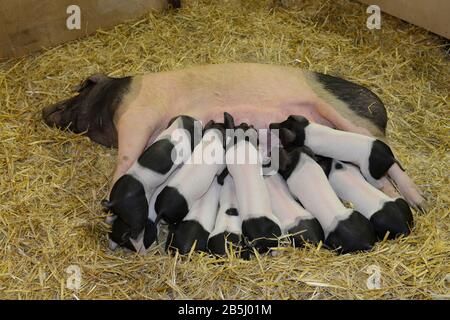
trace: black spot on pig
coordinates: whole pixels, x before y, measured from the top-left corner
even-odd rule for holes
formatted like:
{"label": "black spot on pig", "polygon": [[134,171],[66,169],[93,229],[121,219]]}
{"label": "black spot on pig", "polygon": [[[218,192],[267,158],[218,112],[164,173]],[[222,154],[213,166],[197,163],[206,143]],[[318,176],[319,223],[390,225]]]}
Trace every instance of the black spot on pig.
{"label": "black spot on pig", "polygon": [[157,222],[161,219],[165,220],[168,224],[175,224],[181,221],[187,214],[189,210],[187,202],[185,198],[176,189],[167,185],[159,194],[156,199],[155,204],[155,210],[157,214]]}
{"label": "black spot on pig", "polygon": [[[173,117],[169,122],[166,128],[169,128],[173,123],[179,119],[181,119],[181,124],[183,129],[187,130],[188,134],[189,132],[191,149],[192,152],[195,146],[195,121],[199,121],[194,118],[186,115],[181,115],[179,116]],[[199,136],[201,135],[201,132],[198,132]],[[202,126],[198,126],[199,129]]]}
{"label": "black spot on pig", "polygon": [[254,247],[260,252],[265,252],[270,248],[278,246],[278,239],[281,235],[281,230],[279,226],[273,221],[267,217],[260,217],[256,218],[252,218],[243,221],[242,226],[242,232],[248,243],[250,247]]}
{"label": "black spot on pig", "polygon": [[226,178],[229,173],[228,169],[226,167],[217,177],[217,182],[221,185],[223,186],[225,178]]}
{"label": "black spot on pig", "polygon": [[358,115],[367,119],[374,123],[384,134],[387,124],[387,115],[385,107],[380,98],[370,90],[362,86],[337,77],[332,76],[319,73],[314,73],[317,81],[322,84],[324,88],[337,98],[342,101],[352,110]]}
{"label": "black spot on pig", "polygon": [[343,165],[341,163],[337,162],[335,165],[335,169],[338,170],[339,170],[343,169]]}
{"label": "black spot on pig", "polygon": [[206,252],[209,234],[202,226],[199,222],[192,220],[185,220],[178,224],[170,227],[169,233],[166,244],[166,251],[171,251],[178,250],[179,253],[183,255],[189,253],[195,243],[195,247],[194,250],[198,251],[202,251]]}
{"label": "black spot on pig", "polygon": [[410,227],[412,227],[412,215],[408,205],[406,203],[408,213],[403,206],[403,203],[397,204],[397,200],[405,201],[402,199],[398,199],[395,201],[386,202],[381,209],[372,215],[370,219],[375,229],[378,238],[383,239],[386,233],[389,231],[388,239],[393,239],[401,235],[408,235],[410,232]]}
{"label": "black spot on pig", "polygon": [[[323,170],[326,176],[328,177],[332,167],[332,161],[334,161],[330,158],[321,156],[316,156],[316,160]],[[341,166],[338,168],[340,169],[344,167],[339,163],[336,163],[335,168],[338,169],[337,166],[337,165]]]}
{"label": "black spot on pig", "polygon": [[314,244],[318,244],[320,241],[324,241],[324,233],[322,227],[317,219],[313,218],[314,219],[303,219],[299,220],[297,224],[293,227],[288,230],[290,237],[289,237],[291,241],[295,247],[301,247],[307,242]]}
{"label": "black spot on pig", "polygon": [[208,246],[207,244],[208,249],[212,254],[219,255],[226,255],[226,249],[231,245],[237,252],[241,246],[241,236],[237,234],[230,232],[225,231],[215,235],[208,240]]}
{"label": "black spot on pig", "polygon": [[330,232],[325,241],[325,245],[342,253],[348,253],[358,251],[366,251],[371,249],[375,243],[376,239],[375,231],[373,226],[368,219],[367,219],[357,211],[353,211],[347,219],[339,221],[334,230]]}
{"label": "black spot on pig", "polygon": [[372,177],[376,179],[380,179],[384,175],[385,175],[388,170],[395,162],[395,158],[389,146],[383,142],[379,140],[374,140],[369,158],[369,171]]}
{"label": "black spot on pig", "polygon": [[103,204],[108,207],[109,210],[130,227],[130,236],[135,240],[145,227],[148,216],[148,203],[145,194],[144,186],[136,179],[133,176],[126,174],[119,179],[114,185],[111,191],[109,201]]}
{"label": "black spot on pig", "polygon": [[225,213],[230,216],[238,216],[239,214],[237,209],[235,208],[231,208],[227,209]]}
{"label": "black spot on pig", "polygon": [[145,152],[138,158],[138,162],[140,165],[153,171],[164,175],[165,174],[170,171],[174,164],[172,160],[172,151],[174,146],[170,140],[166,139],[162,139],[155,142],[145,150]]}

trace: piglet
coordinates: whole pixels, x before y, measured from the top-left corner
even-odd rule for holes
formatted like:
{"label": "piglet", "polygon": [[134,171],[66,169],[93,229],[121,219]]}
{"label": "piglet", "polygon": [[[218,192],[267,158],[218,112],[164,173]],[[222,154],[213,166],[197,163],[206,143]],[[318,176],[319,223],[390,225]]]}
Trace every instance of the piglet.
{"label": "piglet", "polygon": [[204,195],[217,175],[225,168],[224,159],[224,125],[211,121],[205,126],[203,137],[199,144],[195,147],[189,159],[171,180],[158,196],[156,200],[155,207],[158,216],[157,220],[162,219],[171,224],[175,224],[181,221],[193,207],[194,203]]}
{"label": "piglet", "polygon": [[151,243],[156,239],[156,226],[148,227],[146,226],[155,224],[154,217],[148,217],[149,211],[149,201],[156,188],[167,179],[170,174],[182,163],[186,160],[191,151],[195,128],[201,128],[201,125],[195,125],[196,119],[186,116],[180,116],[171,120],[167,129],[162,132],[156,139],[154,143],[148,147],[135,163],[131,167],[114,185],[111,191],[109,199],[102,202],[103,206],[114,214],[119,219],[123,221],[118,224],[129,226],[129,231],[127,234],[132,242],[142,240],[145,232],[148,232],[147,237]]}
{"label": "piglet", "polygon": [[[336,160],[328,159],[321,160],[322,167],[326,168],[329,181],[333,189],[341,200],[350,201],[356,209],[372,222],[378,237],[382,239],[388,231],[389,233],[388,238],[392,239],[400,235],[408,235],[413,224],[413,217],[410,209],[405,200],[401,198],[393,199],[371,185],[366,181],[357,167],[353,165]],[[330,164],[323,164],[327,162]]]}
{"label": "piglet", "polygon": [[219,203],[220,186],[215,178],[207,191],[201,198],[194,202],[188,213],[180,223],[169,226],[169,233],[166,244],[166,250],[177,250],[181,254],[188,254],[194,245],[196,251],[207,251],[207,245],[209,236],[214,227]]}
{"label": "piglet", "polygon": [[269,192],[273,212],[280,222],[281,228],[284,234],[289,234],[289,238],[295,247],[302,247],[306,241],[317,245],[320,241],[324,241],[324,234],[321,226],[318,220],[315,218],[296,201],[294,199],[282,177],[278,174],[267,176],[265,178],[266,185]]}
{"label": "piglet", "polygon": [[[388,145],[382,141],[365,135],[336,130],[326,126],[311,122],[303,116],[295,116],[291,115],[284,121],[280,123],[271,123],[270,128],[275,129],[279,129],[280,140],[285,147],[289,148],[295,146],[305,146],[309,148],[316,154],[322,156],[353,163],[358,165],[365,179],[377,188],[385,187],[386,180],[382,180],[388,172],[403,195],[409,195],[414,185],[410,179],[404,174],[403,170]],[[410,203],[416,203],[411,199],[409,199]]]}
{"label": "piglet", "polygon": [[239,213],[242,219],[242,233],[249,246],[255,248],[261,252],[267,251],[269,248],[278,246],[278,239],[281,235],[281,231],[277,217],[273,214],[270,199],[270,195],[265,184],[262,172],[262,164],[258,150],[256,130],[246,124],[241,124],[236,130],[231,142],[227,146],[227,150],[225,155],[227,168],[234,181],[237,199]]}
{"label": "piglet", "polygon": [[222,185],[219,202],[219,208],[213,231],[212,231],[208,240],[208,250],[212,253],[218,255],[225,255],[229,244],[230,244],[237,249],[241,248],[242,244],[242,231],[241,226],[242,222],[240,214],[239,214],[237,201],[234,184],[231,177],[228,173],[222,181],[218,180]]}
{"label": "piglet", "polygon": [[296,147],[291,150],[287,151],[281,148],[279,159],[279,171],[287,183],[289,189],[294,196],[301,202],[305,209],[311,213],[320,223],[324,232],[325,240],[325,245],[333,249],[337,249],[343,253],[371,249],[376,240],[375,231],[370,221],[357,211],[346,208],[338,198],[330,185],[324,172],[319,164],[314,160],[314,156],[310,150],[304,147]]}

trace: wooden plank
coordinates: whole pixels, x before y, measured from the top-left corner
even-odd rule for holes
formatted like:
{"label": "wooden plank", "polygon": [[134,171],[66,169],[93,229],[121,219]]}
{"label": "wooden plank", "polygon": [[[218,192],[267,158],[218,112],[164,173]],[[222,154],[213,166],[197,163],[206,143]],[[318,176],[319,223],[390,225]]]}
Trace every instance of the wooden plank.
{"label": "wooden plank", "polygon": [[[17,57],[42,48],[54,46],[64,42],[82,37],[92,33],[99,28],[107,29],[126,20],[136,18],[151,10],[162,11],[167,5],[167,0],[56,0],[0,0],[0,59],[4,58]],[[69,30],[66,26],[66,21],[69,16],[66,12],[68,5],[78,5],[81,10],[81,29]]]}
{"label": "wooden plank", "polygon": [[450,9],[450,0],[389,0],[358,0],[361,2],[370,5],[378,5],[382,11],[416,25],[437,34],[450,39],[450,21],[449,17]]}

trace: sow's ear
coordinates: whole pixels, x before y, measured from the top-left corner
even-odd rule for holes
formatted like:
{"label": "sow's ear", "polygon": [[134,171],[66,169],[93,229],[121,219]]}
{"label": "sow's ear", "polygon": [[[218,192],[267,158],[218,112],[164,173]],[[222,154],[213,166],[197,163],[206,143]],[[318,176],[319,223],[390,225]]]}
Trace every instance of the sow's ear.
{"label": "sow's ear", "polygon": [[109,78],[104,74],[99,73],[90,76],[78,85],[74,87],[74,91],[79,92],[80,92],[89,87],[96,84],[106,80]]}

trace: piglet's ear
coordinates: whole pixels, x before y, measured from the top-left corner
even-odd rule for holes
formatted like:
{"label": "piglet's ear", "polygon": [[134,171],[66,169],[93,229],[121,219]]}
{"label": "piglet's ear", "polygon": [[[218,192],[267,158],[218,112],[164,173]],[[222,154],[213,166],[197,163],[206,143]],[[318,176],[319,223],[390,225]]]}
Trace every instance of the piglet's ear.
{"label": "piglet's ear", "polygon": [[235,128],[235,124],[234,119],[228,112],[224,112],[224,120],[225,128],[228,129],[233,129]]}
{"label": "piglet's ear", "polygon": [[296,141],[296,134],[292,131],[288,129],[284,128],[280,128],[279,135],[280,140],[283,145],[289,145]]}
{"label": "piglet's ear", "polygon": [[288,152],[283,148],[278,148],[279,156],[279,170],[280,172],[284,172],[287,171],[291,163],[291,159]]}

